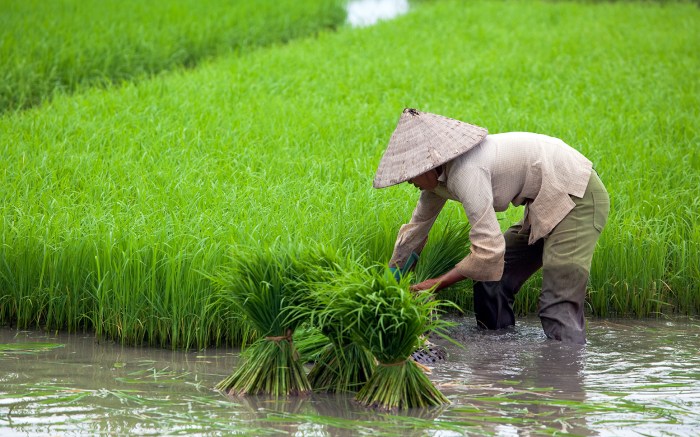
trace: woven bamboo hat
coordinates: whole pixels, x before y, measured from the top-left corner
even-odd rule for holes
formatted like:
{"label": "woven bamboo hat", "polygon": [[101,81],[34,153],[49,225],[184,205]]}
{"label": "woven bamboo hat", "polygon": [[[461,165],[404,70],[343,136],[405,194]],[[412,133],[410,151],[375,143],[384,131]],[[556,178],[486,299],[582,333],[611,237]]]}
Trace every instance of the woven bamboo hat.
{"label": "woven bamboo hat", "polygon": [[380,161],[373,183],[374,188],[382,188],[402,183],[439,166],[466,152],[481,142],[488,133],[487,129],[438,115],[419,111],[411,108],[405,108],[399,120],[398,124]]}

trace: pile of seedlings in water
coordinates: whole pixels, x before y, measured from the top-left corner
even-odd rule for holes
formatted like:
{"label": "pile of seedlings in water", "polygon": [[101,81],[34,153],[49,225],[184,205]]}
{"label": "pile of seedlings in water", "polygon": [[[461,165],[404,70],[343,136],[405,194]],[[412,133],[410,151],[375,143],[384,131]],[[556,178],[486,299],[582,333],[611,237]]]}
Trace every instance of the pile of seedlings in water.
{"label": "pile of seedlings in water", "polygon": [[363,275],[350,274],[336,282],[337,296],[333,305],[328,311],[336,312],[344,318],[347,327],[361,345],[371,352],[378,362],[374,372],[356,395],[356,400],[365,406],[388,410],[444,405],[449,403],[448,399],[434,386],[424,372],[424,368],[411,359],[411,354],[425,345],[425,333],[435,333],[446,337],[443,330],[450,324],[439,318],[438,313],[449,304],[436,300],[430,291],[414,293],[409,290],[409,283],[406,277],[397,283],[390,271],[367,270]]}
{"label": "pile of seedlings in water", "polygon": [[216,388],[232,395],[301,395],[311,393],[311,388],[305,370],[294,345],[293,334],[303,321],[308,296],[303,285],[305,277],[304,264],[297,261],[293,255],[283,251],[266,251],[236,262],[233,267],[215,278],[221,292],[221,298],[230,299],[234,310],[253,331],[257,339],[242,353],[242,364],[233,374],[219,383]]}
{"label": "pile of seedlings in water", "polygon": [[[427,332],[442,335],[449,324],[437,316],[449,304],[435,300],[431,292],[414,293],[409,290],[409,278],[402,278],[399,283],[387,269],[378,267],[363,269],[356,263],[340,265],[313,257],[301,258],[268,253],[260,258],[237,263],[228,275],[217,278],[224,292],[229,293],[235,308],[257,334],[257,340],[243,353],[241,366],[229,377],[216,386],[231,395],[299,395],[311,392],[356,392],[356,400],[368,407],[390,410],[443,405],[450,403],[423,372],[427,369],[411,360],[411,354],[424,345]],[[327,343],[313,340],[319,347],[313,367],[307,377],[292,340],[293,332],[303,323],[311,327],[310,332],[321,333],[327,337]]]}
{"label": "pile of seedlings in water", "polygon": [[343,297],[332,283],[319,284],[311,289],[315,306],[312,312],[312,322],[327,338],[329,342],[321,351],[308,375],[311,385],[315,391],[332,393],[345,392],[356,392],[368,381],[375,368],[375,359],[369,350],[360,345],[356,334],[351,330],[344,314],[339,311],[336,305],[336,300]]}

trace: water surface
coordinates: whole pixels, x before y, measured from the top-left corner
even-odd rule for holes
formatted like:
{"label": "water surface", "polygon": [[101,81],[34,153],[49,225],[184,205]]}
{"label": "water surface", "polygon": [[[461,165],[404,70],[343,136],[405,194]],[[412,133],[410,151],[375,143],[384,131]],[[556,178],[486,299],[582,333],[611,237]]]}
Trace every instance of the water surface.
{"label": "water surface", "polygon": [[408,12],[409,8],[408,0],[353,0],[348,2],[346,7],[347,13],[347,22],[354,27],[363,27],[373,25],[380,21],[391,19]]}
{"label": "water surface", "polygon": [[226,434],[319,436],[342,435],[423,435],[441,436],[474,435],[516,436],[542,435],[617,436],[691,436],[700,433],[700,322],[696,320],[590,321],[587,346],[567,345],[545,339],[537,320],[519,320],[516,328],[499,334],[475,330],[472,318],[463,318],[452,334],[464,348],[440,341],[449,349],[449,362],[435,366],[430,377],[453,403],[447,407],[388,414],[360,408],[349,395],[313,395],[308,397],[277,400],[255,397],[232,399],[211,388],[236,367],[239,351],[223,349],[186,353],[147,348],[122,347],[111,342],[97,342],[92,335],[71,335],[0,329],[0,435],[99,435]]}

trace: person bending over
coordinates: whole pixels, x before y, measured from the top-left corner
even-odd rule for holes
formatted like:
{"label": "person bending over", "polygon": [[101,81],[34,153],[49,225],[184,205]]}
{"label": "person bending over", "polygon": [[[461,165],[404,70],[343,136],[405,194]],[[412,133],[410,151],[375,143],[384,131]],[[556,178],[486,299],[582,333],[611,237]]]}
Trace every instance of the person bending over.
{"label": "person bending over", "polygon": [[[522,132],[490,134],[484,128],[438,115],[407,108],[403,112],[380,161],[373,183],[376,189],[407,182],[420,189],[420,197],[409,222],[399,229],[390,265],[397,275],[405,273],[415,266],[433,224],[447,200],[461,202],[470,225],[470,253],[444,275],[415,284],[413,290],[442,289],[467,278],[473,280],[474,309],[478,326],[488,329],[499,329],[515,325],[513,305],[516,294],[527,279],[542,268],[542,284],[538,312],[544,332],[548,338],[581,344],[585,343],[584,301],[594,249],[609,214],[609,195],[589,159],[559,139],[541,134]],[[511,205],[525,205],[523,219],[502,233],[495,213],[506,210]]]}

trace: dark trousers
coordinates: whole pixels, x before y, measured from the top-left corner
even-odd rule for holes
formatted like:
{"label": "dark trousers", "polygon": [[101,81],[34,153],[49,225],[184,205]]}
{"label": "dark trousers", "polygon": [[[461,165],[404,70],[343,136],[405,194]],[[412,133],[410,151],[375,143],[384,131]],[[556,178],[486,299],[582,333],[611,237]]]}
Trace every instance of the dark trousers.
{"label": "dark trousers", "polygon": [[474,283],[474,306],[478,326],[488,329],[500,329],[515,325],[513,306],[516,295],[526,280],[541,268],[543,277],[538,312],[544,332],[549,338],[581,344],[585,343],[584,303],[592,258],[596,243],[607,220],[610,205],[608,193],[594,170],[583,198],[571,197],[577,205],[553,230],[548,236],[537,241],[532,245],[528,245],[529,233],[521,233],[521,224],[514,225],[504,233],[506,247],[504,272],[500,281]]}

